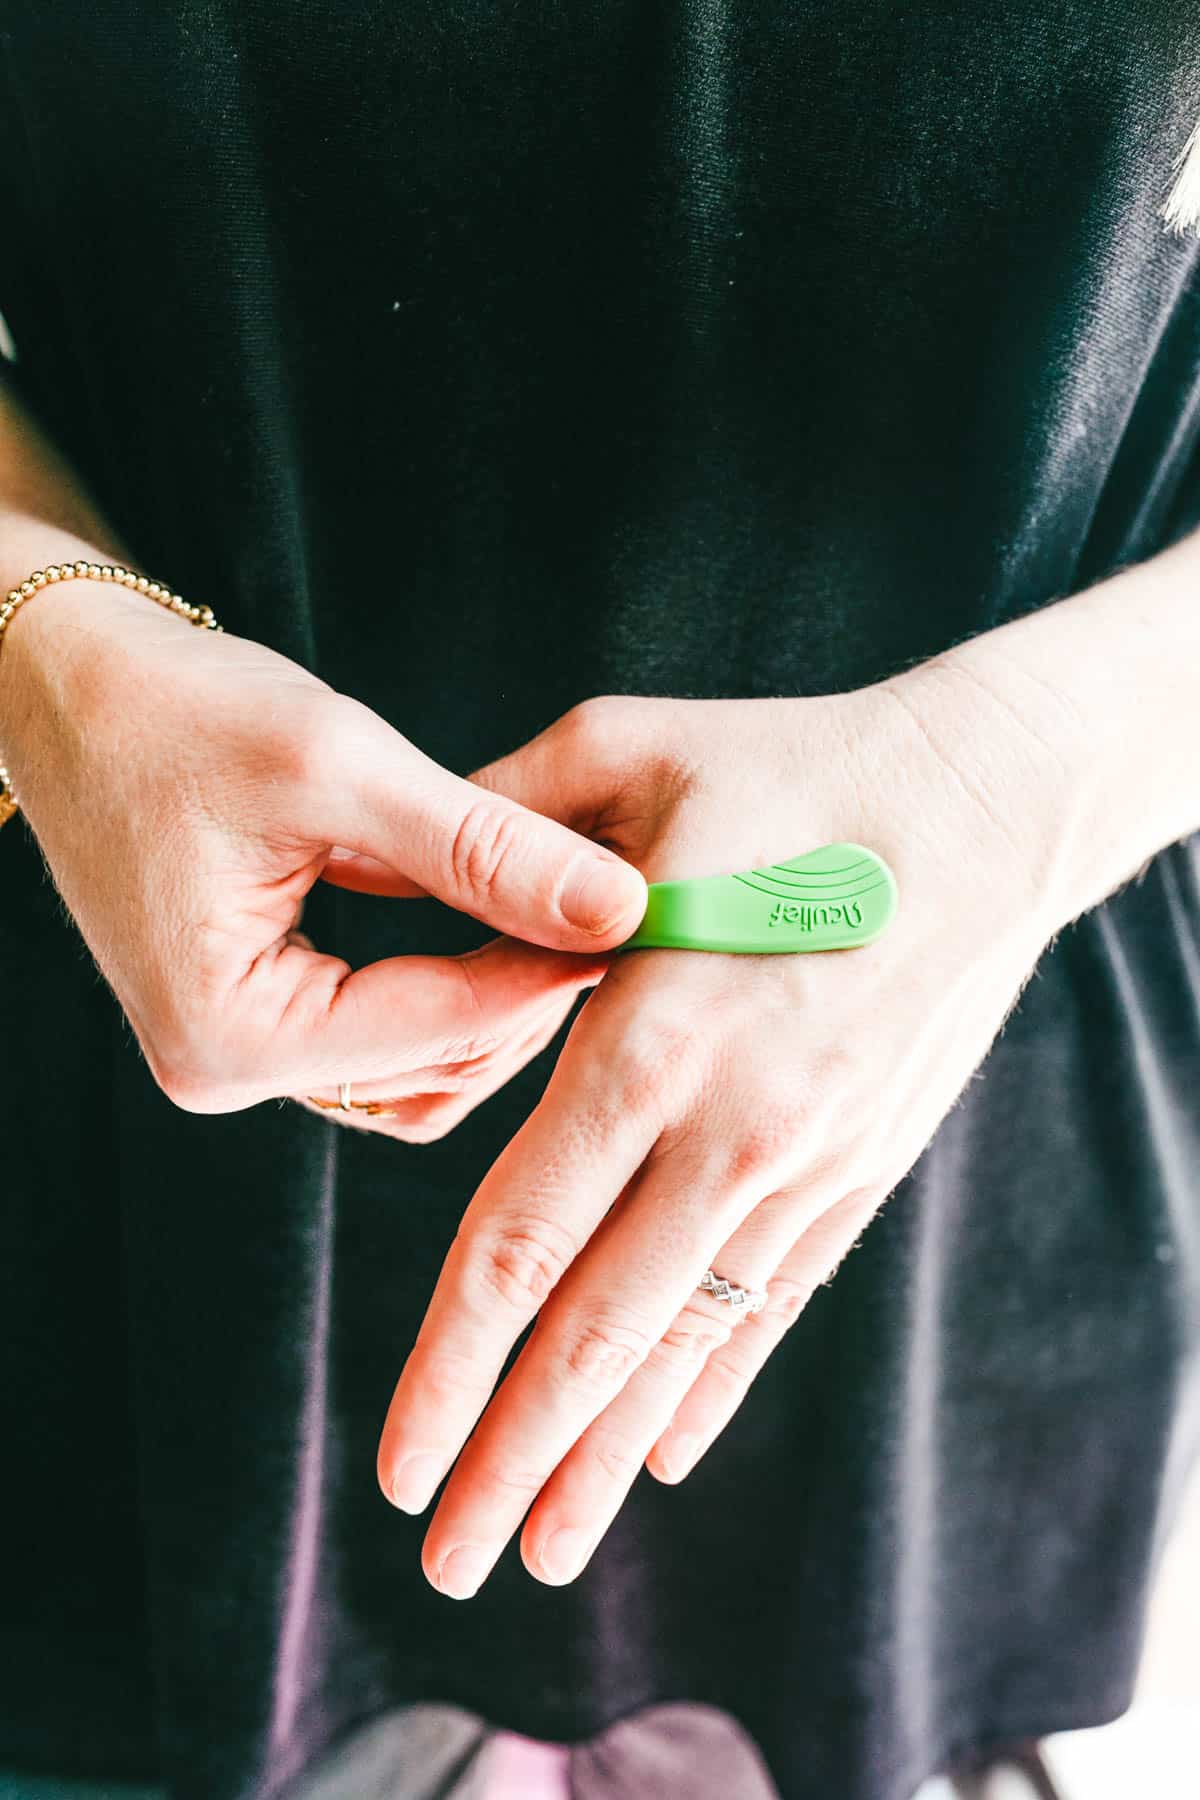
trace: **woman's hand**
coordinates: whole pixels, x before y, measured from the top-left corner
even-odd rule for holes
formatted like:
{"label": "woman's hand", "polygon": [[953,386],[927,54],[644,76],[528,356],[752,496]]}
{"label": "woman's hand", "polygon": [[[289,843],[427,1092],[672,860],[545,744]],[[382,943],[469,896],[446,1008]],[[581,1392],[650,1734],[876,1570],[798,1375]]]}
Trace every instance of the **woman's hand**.
{"label": "woman's hand", "polygon": [[[617,957],[576,1021],[542,1100],[490,1170],[467,1208],[389,1410],[378,1455],[380,1485],[399,1507],[419,1511],[454,1463],[425,1540],[422,1563],[431,1582],[457,1598],[473,1593],[530,1507],[520,1544],[527,1569],[545,1582],[567,1582],[582,1569],[644,1462],[660,1480],[679,1481],[724,1428],[769,1353],[914,1161],[984,1055],[1060,918],[1051,798],[1063,785],[1054,700],[1027,709],[1032,728],[971,672],[939,662],[847,697],[688,702],[608,696],[579,706],[517,752],[475,774],[474,781],[574,826],[629,857],[651,881],[765,866],[830,841],[854,840],[882,853],[898,876],[899,915],[881,939],[853,952],[770,956],[639,950]],[[766,1310],[744,1318],[696,1286],[707,1268],[739,1284],[768,1291]],[[515,1339],[536,1314],[536,1326],[494,1398],[491,1391]]]}
{"label": "woman's hand", "polygon": [[[530,1058],[557,1028],[578,991],[600,979],[607,949],[633,930],[646,903],[636,870],[563,827],[443,770],[377,716],[267,648],[226,633],[198,632],[135,591],[85,578],[44,587],[11,622],[0,658],[0,739],[19,797],[64,901],[129,1018],[157,1082],[178,1105],[194,1112],[230,1112],[278,1095],[335,1097],[340,1082],[353,1082],[356,1100],[396,1101],[369,1126],[415,1140],[437,1136]],[[319,954],[296,928],[304,898],[337,848],[410,877],[410,891],[428,892],[510,934],[464,957],[394,957],[355,972],[335,956]]]}

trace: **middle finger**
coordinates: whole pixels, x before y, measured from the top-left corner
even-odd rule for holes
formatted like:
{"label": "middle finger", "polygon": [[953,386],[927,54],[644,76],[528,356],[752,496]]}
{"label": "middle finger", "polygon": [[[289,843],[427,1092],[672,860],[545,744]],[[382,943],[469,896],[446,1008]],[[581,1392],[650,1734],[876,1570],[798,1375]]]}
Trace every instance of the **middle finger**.
{"label": "middle finger", "polygon": [[652,1111],[619,1083],[607,1084],[597,1058],[579,1049],[579,1033],[594,1002],[590,1000],[577,1020],[540,1101],[489,1170],[465,1212],[445,1260],[415,1342],[401,1372],[383,1428],[377,1462],[379,1484],[394,1504],[412,1513],[424,1509],[483,1409],[510,1349],[644,1161],[661,1128]]}
{"label": "middle finger", "polygon": [[767,1294],[767,1305],[751,1315],[698,1290],[689,1300],[640,1369],[559,1463],[529,1511],[522,1537],[522,1555],[528,1572],[555,1585],[570,1581],[582,1571],[653,1449],[662,1463],[662,1447],[691,1424],[709,1442],[729,1420],[753,1378],[794,1321],[812,1290],[838,1260],[830,1245],[843,1249],[855,1232],[863,1203],[858,1195],[834,1205],[839,1164],[834,1157],[813,1160],[802,1181],[761,1200],[719,1250],[715,1269],[729,1281]]}
{"label": "middle finger", "polygon": [[[598,1227],[586,1258],[572,1266],[459,1457],[427,1532],[421,1560],[427,1577],[444,1592],[463,1599],[475,1591],[560,1461],[647,1359],[687,1304],[709,1306],[695,1290],[704,1269],[762,1192],[728,1166],[728,1149],[716,1149],[695,1132],[679,1134],[674,1150],[652,1156],[624,1202]],[[705,1350],[728,1336],[730,1328],[721,1302],[712,1302]]]}

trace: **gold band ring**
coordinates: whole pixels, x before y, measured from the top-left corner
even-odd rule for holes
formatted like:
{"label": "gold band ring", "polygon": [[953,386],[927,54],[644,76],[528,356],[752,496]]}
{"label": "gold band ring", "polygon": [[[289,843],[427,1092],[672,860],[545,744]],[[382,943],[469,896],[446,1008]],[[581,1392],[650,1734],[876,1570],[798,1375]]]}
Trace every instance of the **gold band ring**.
{"label": "gold band ring", "polygon": [[350,1100],[351,1082],[345,1081],[339,1084],[337,1100],[325,1100],[310,1094],[307,1099],[314,1105],[325,1110],[336,1110],[344,1112],[360,1110],[373,1115],[377,1115],[387,1110],[386,1104],[378,1101],[364,1102],[354,1102]]}

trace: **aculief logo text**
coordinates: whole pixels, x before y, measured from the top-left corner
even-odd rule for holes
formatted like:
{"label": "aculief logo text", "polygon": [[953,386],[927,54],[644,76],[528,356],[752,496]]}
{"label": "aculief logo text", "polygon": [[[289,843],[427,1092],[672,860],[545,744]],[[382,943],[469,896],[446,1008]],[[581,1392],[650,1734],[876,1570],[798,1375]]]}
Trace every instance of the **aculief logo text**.
{"label": "aculief logo text", "polygon": [[767,919],[771,927],[782,924],[794,926],[803,931],[810,931],[820,926],[843,923],[850,928],[860,927],[863,921],[861,909],[855,900],[841,905],[815,904],[786,904],[778,901]]}

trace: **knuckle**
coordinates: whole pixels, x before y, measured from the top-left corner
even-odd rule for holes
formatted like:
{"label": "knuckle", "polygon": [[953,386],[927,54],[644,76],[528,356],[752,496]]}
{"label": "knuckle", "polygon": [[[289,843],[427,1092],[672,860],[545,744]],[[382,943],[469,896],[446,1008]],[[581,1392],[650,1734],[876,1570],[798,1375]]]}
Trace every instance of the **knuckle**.
{"label": "knuckle", "polygon": [[454,834],[449,850],[450,876],[457,891],[479,903],[486,902],[504,876],[508,865],[519,856],[522,833],[522,815],[512,804],[484,792],[467,809]]}
{"label": "knuckle", "polygon": [[546,1481],[548,1470],[518,1463],[510,1459],[490,1458],[482,1462],[477,1474],[481,1489],[497,1488],[514,1493],[521,1497],[531,1498],[540,1492]]}
{"label": "knuckle", "polygon": [[725,1401],[739,1401],[745,1394],[748,1384],[747,1370],[740,1365],[733,1353],[718,1349],[711,1357],[705,1367],[705,1382],[713,1378],[724,1393]]}
{"label": "knuckle", "polygon": [[886,1202],[896,1185],[896,1179],[877,1175],[873,1166],[868,1165],[865,1158],[860,1162],[851,1158],[847,1163],[847,1179],[841,1205],[847,1212],[872,1217]]}
{"label": "knuckle", "polygon": [[276,725],[267,719],[258,726],[261,735],[256,746],[256,759],[271,769],[273,776],[305,789],[327,782],[331,772],[344,766],[351,744],[360,734],[354,709],[330,693],[315,690],[298,698]]}
{"label": "knuckle", "polygon": [[211,1047],[190,1036],[172,1034],[171,1040],[143,1046],[151,1076],[162,1093],[181,1111],[198,1114],[210,1114],[235,1109],[237,1088],[236,1071],[226,1066],[219,1075]]}
{"label": "knuckle", "polygon": [[701,1368],[712,1354],[727,1343],[732,1334],[733,1326],[687,1305],[662,1337],[654,1352],[655,1359],[674,1371],[686,1373]]}
{"label": "knuckle", "polygon": [[457,1355],[443,1348],[435,1354],[426,1353],[420,1360],[421,1387],[435,1410],[443,1408],[449,1410],[457,1408],[464,1396],[473,1398],[479,1395],[482,1386],[478,1364],[471,1358]]}
{"label": "knuckle", "polygon": [[212,1093],[210,1084],[184,1065],[173,1060],[148,1057],[149,1067],[155,1083],[168,1100],[183,1112],[205,1113],[211,1110]]}
{"label": "knuckle", "polygon": [[580,1385],[606,1393],[618,1390],[647,1357],[651,1347],[649,1337],[645,1330],[629,1321],[602,1316],[579,1322],[567,1338],[561,1360],[562,1370],[570,1385]]}
{"label": "knuckle", "polygon": [[695,1034],[684,1025],[661,1019],[644,1018],[628,1029],[607,1068],[607,1079],[622,1111],[647,1110],[657,1113],[669,1112],[674,1101],[690,1088],[701,1051]]}
{"label": "knuckle", "polygon": [[167,1099],[180,1110],[197,1115],[213,1115],[238,1109],[235,1098],[228,1085],[222,1085],[188,1071],[177,1071],[170,1069],[161,1077],[156,1077],[157,1084]]}
{"label": "knuckle", "polygon": [[805,1092],[813,1111],[819,1103],[827,1106],[837,1104],[851,1083],[856,1070],[861,1067],[861,1055],[844,1042],[832,1040],[826,1042],[814,1053],[806,1071]]}
{"label": "knuckle", "polygon": [[554,1221],[542,1218],[525,1217],[507,1221],[483,1253],[480,1269],[482,1283],[489,1293],[498,1297],[512,1310],[525,1315],[540,1308],[574,1258],[576,1247],[568,1232]]}
{"label": "knuckle", "polygon": [[454,964],[465,987],[471,1023],[453,1042],[442,1045],[442,1067],[464,1070],[495,1053],[501,1042],[499,1031],[488,1027],[485,1022],[487,1015],[474,958],[468,956],[457,959]]}
{"label": "knuckle", "polygon": [[628,1439],[616,1432],[607,1430],[595,1430],[592,1435],[589,1450],[592,1457],[606,1476],[615,1482],[626,1484],[636,1477],[640,1471],[644,1458]]}
{"label": "knuckle", "polygon": [[734,1183],[763,1176],[793,1154],[805,1133],[806,1116],[792,1099],[759,1105],[740,1128],[730,1147],[727,1178]]}
{"label": "knuckle", "polygon": [[767,1323],[777,1328],[781,1333],[793,1325],[812,1298],[813,1286],[788,1277],[775,1276],[767,1285],[767,1304],[757,1316],[760,1323]]}
{"label": "knuckle", "polygon": [[808,1225],[792,1258],[790,1275],[773,1277],[768,1287],[768,1305],[763,1316],[783,1312],[783,1327],[791,1323],[820,1287],[829,1284],[846,1258],[861,1240],[881,1202],[877,1188],[867,1187],[854,1190],[840,1201],[826,1209]]}
{"label": "knuckle", "polygon": [[609,749],[613,743],[621,741],[621,728],[630,711],[628,698],[624,696],[604,694],[589,697],[571,707],[560,719],[559,728],[565,736],[582,747],[593,744]]}
{"label": "knuckle", "polygon": [[[610,788],[609,802],[619,814],[656,812],[667,794],[685,792],[696,782],[695,767],[678,725],[664,737],[658,702],[646,695],[602,694],[586,698],[561,716],[552,729],[562,756],[579,758],[598,774],[601,770]],[[600,816],[607,819],[610,808],[602,806]]]}

